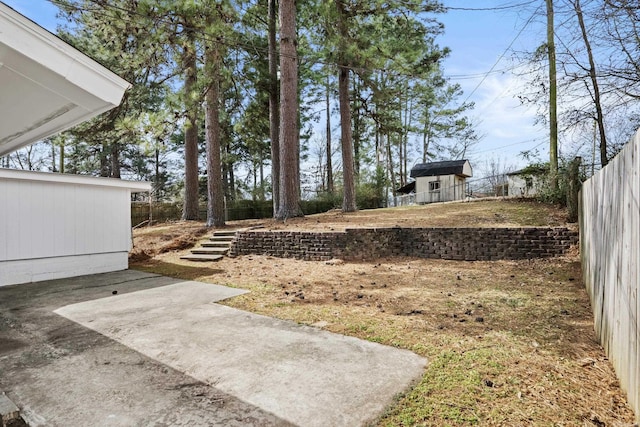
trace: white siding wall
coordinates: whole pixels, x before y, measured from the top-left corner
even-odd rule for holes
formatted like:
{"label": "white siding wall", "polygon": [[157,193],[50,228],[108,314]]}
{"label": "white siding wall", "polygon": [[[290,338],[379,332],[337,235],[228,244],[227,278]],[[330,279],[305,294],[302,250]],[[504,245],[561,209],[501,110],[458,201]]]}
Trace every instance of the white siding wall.
{"label": "white siding wall", "polygon": [[518,175],[507,175],[508,192],[508,196],[533,196],[537,194],[540,189],[541,185],[541,179],[536,176],[531,176],[531,186],[527,186],[526,180],[524,176]]}
{"label": "white siding wall", "polygon": [[[465,179],[454,175],[446,175],[442,176],[438,176],[416,177],[416,203],[429,203],[451,201],[464,199],[465,195]],[[430,191],[430,182],[434,181],[440,181],[440,187],[439,191]]]}
{"label": "white siding wall", "polygon": [[119,181],[82,177],[64,177],[64,182],[46,181],[46,174],[4,170],[0,176],[0,286],[4,285],[74,276],[99,272],[127,269],[127,256],[131,242],[130,201],[130,190],[123,181]]}

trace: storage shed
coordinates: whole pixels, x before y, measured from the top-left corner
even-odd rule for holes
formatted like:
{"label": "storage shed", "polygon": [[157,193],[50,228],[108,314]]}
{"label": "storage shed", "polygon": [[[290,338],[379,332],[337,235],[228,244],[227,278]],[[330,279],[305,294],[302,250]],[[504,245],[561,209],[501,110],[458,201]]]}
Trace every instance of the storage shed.
{"label": "storage shed", "polygon": [[416,203],[429,203],[451,201],[464,199],[468,194],[466,179],[472,176],[472,169],[468,160],[455,160],[451,161],[445,161],[417,164],[411,169],[410,176],[415,179],[415,183]]}
{"label": "storage shed", "polygon": [[544,183],[544,179],[550,170],[543,165],[531,165],[523,169],[507,173],[507,195],[510,196],[525,197],[534,196],[538,194]]}

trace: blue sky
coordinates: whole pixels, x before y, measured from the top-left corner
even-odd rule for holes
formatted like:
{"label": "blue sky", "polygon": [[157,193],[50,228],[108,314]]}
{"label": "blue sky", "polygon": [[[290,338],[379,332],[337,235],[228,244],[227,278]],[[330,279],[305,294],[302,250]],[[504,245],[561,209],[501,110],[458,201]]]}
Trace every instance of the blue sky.
{"label": "blue sky", "polygon": [[[465,93],[463,98],[475,103],[475,110],[469,114],[478,125],[478,133],[483,137],[470,155],[477,171],[481,172],[486,162],[498,159],[502,164],[516,168],[525,166],[527,162],[518,155],[523,151],[537,148],[543,161],[548,155],[546,130],[539,126],[534,126],[534,111],[521,106],[516,97],[526,83],[509,70],[513,67],[512,50],[533,50],[544,42],[544,25],[539,17],[528,22],[536,6],[534,1],[532,7],[517,6],[525,0],[444,0],[444,5],[452,9],[438,18],[445,26],[445,34],[437,40],[439,45],[451,48],[451,54],[444,64],[445,73],[453,82],[461,85]],[[50,31],[55,32],[57,8],[46,0],[2,0],[8,5]],[[488,10],[464,10],[460,9],[492,9]],[[540,0],[539,8],[544,6],[544,2]]]}
{"label": "blue sky", "polygon": [[[539,16],[531,19],[538,6],[543,10],[545,3],[541,0],[537,6],[534,1],[533,7],[504,7],[521,4],[523,0],[444,0],[445,5],[452,9],[439,18],[445,24],[445,32],[439,44],[451,48],[451,54],[443,66],[451,81],[461,85],[465,93],[464,97],[474,102],[476,106],[471,115],[478,124],[479,133],[484,137],[474,151],[477,166],[481,166],[487,160],[495,159],[514,167],[526,166],[527,162],[518,155],[523,151],[536,148],[544,161],[548,156],[548,132],[539,125],[535,126],[535,113],[532,109],[521,106],[516,96],[527,83],[510,70],[518,64],[513,58],[513,51],[531,51],[545,42],[545,24]],[[498,9],[494,10],[456,10],[456,8],[479,9]]]}

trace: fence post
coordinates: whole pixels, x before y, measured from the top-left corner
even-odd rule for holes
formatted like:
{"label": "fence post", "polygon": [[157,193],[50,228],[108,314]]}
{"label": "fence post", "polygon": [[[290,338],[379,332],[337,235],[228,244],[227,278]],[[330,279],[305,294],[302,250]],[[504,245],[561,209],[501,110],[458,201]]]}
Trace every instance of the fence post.
{"label": "fence post", "polygon": [[578,221],[579,209],[579,194],[581,183],[579,172],[580,166],[582,161],[581,157],[577,157],[571,161],[568,168],[567,195],[568,221],[574,223]]}

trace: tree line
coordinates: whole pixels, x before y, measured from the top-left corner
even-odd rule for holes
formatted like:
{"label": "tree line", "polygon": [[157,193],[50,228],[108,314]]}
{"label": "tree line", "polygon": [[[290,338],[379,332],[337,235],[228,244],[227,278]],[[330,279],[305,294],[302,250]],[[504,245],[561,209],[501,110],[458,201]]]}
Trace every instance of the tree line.
{"label": "tree line", "polygon": [[[465,115],[471,104],[459,105],[460,87],[446,81],[440,64],[449,52],[434,41],[443,29],[435,17],[445,9],[436,1],[399,0],[391,1],[303,0],[207,1],[187,0],[54,0],[63,21],[57,35],[132,83],[119,107],[50,140],[53,170],[118,178],[124,176],[152,181],[156,199],[183,198],[183,219],[197,219],[199,200],[208,199],[208,223],[218,226],[224,218],[224,203],[239,197],[273,198],[275,217],[283,219],[301,214],[299,202],[302,191],[331,196],[341,194],[343,211],[355,211],[357,189],[370,184],[391,189],[406,183],[410,151],[419,151],[424,159],[449,156],[458,144],[448,145],[456,135],[473,140],[471,123]],[[421,147],[412,146],[412,136],[420,135]],[[310,171],[317,175],[309,189]]]}
{"label": "tree line", "polygon": [[[640,48],[639,37],[640,9],[636,3],[625,0],[545,0],[544,5],[532,1],[530,7],[535,9],[534,14],[546,16],[546,42],[533,52],[520,52],[517,56],[527,60],[526,71],[520,75],[532,84],[518,96],[523,103],[539,107],[539,120],[549,126],[550,144],[550,177],[551,191],[558,191],[557,177],[559,165],[559,155],[564,158],[565,168],[575,156],[583,157],[586,162],[585,175],[593,174],[597,168],[604,167],[637,130],[640,125],[640,116],[637,102],[640,98]],[[560,152],[559,144],[564,141],[564,153]],[[536,153],[524,152],[525,157],[529,158]]]}
{"label": "tree line", "polygon": [[[412,162],[466,158],[479,139],[469,115],[474,104],[460,101],[462,90],[446,78],[441,64],[450,52],[436,42],[444,30],[437,17],[447,9],[437,0],[252,0],[210,2],[201,0],[51,0],[59,9],[59,36],[132,83],[120,106],[69,131],[1,160],[1,164],[36,170],[43,158],[51,171],[150,180],[155,200],[182,200],[184,219],[197,219],[199,202],[208,201],[208,224],[217,226],[224,221],[224,205],[237,199],[273,200],[274,216],[283,219],[301,214],[299,203],[301,195],[340,199],[344,212],[357,209],[356,196],[372,192],[382,200],[407,181]],[[582,154],[591,165],[605,165],[640,123],[636,100],[640,97],[638,67],[640,8],[625,0],[534,0],[519,8],[532,14],[531,22],[546,15],[547,35],[534,52],[514,52],[526,65],[518,68],[527,89],[517,95],[523,104],[537,105],[541,122],[550,125],[550,139],[554,140],[554,122],[559,132],[561,158]],[[527,158],[536,157],[534,152],[522,153]],[[552,164],[555,150],[550,142]]]}

